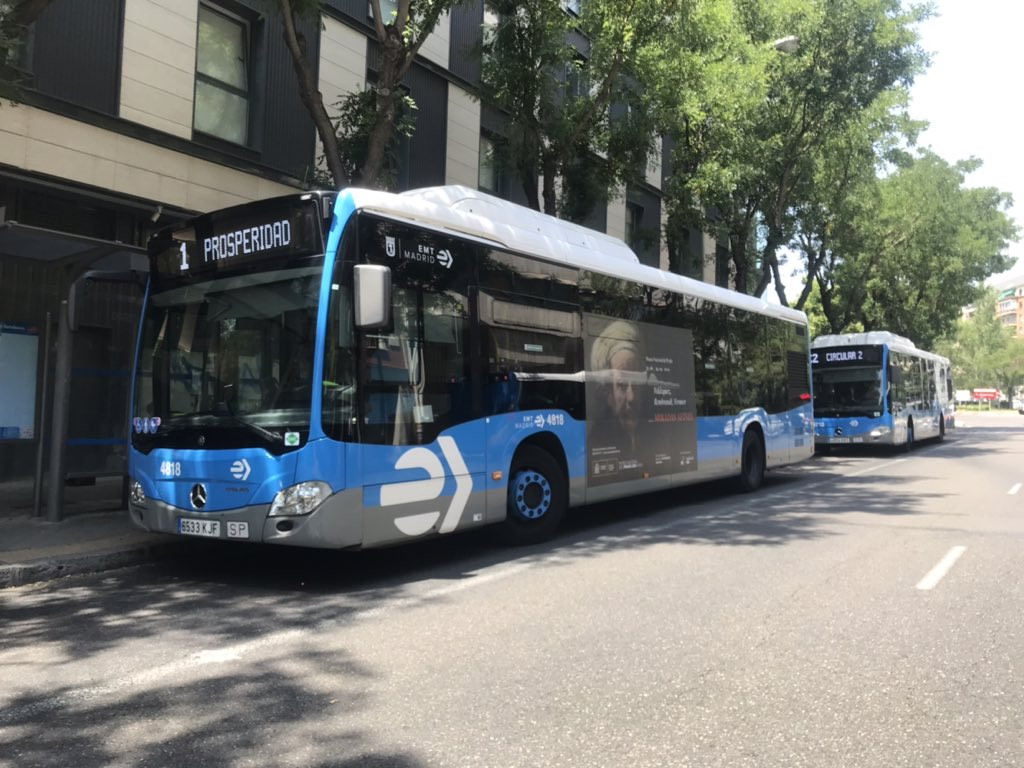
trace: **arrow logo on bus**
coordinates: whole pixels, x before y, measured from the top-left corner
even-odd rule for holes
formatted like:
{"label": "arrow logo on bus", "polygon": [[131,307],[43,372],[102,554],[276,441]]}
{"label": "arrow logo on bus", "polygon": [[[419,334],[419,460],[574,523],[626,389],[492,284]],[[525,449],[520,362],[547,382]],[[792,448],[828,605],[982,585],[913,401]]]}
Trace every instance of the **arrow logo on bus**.
{"label": "arrow logo on bus", "polygon": [[453,262],[452,254],[447,249],[443,249],[437,252],[436,257],[439,263],[446,268],[450,269]]}
{"label": "arrow logo on bus", "polygon": [[236,480],[245,481],[249,476],[251,471],[251,467],[247,460],[244,457],[243,459],[237,460],[231,465],[230,470],[232,475]]}
{"label": "arrow logo on bus", "polygon": [[[417,469],[425,471],[430,478],[382,485],[380,489],[380,506],[388,506],[433,500],[441,495],[445,482],[445,470],[439,457],[432,451],[423,447],[414,447],[403,453],[394,465],[396,470]],[[437,441],[454,477],[456,488],[451,501],[438,530],[439,534],[456,530],[472,490],[473,482],[455,441],[449,436],[441,436]],[[398,517],[393,521],[400,531],[409,536],[418,536],[430,531],[441,517],[440,510]]]}

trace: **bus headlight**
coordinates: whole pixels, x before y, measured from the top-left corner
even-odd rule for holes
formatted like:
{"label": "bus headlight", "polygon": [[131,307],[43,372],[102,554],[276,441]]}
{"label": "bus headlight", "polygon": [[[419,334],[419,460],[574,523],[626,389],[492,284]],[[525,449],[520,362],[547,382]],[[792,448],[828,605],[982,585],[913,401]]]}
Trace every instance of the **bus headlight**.
{"label": "bus headlight", "polygon": [[322,482],[303,482],[280,491],[275,497],[268,516],[295,516],[308,514],[315,510],[331,493],[330,487]]}
{"label": "bus headlight", "polygon": [[876,440],[886,436],[890,434],[891,430],[888,426],[881,426],[883,427],[878,427],[872,430],[869,434],[871,438]]}
{"label": "bus headlight", "polygon": [[141,507],[145,507],[146,497],[142,485],[136,480],[132,480],[129,491],[129,498],[132,506]]}

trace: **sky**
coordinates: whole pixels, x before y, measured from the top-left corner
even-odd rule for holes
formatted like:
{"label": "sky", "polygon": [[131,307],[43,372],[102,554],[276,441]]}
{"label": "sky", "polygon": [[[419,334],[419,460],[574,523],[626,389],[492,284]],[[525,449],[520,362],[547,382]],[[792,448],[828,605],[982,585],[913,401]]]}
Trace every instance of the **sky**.
{"label": "sky", "polygon": [[[922,47],[932,56],[931,64],[912,86],[910,112],[913,118],[929,122],[929,128],[919,137],[918,146],[928,146],[950,164],[974,156],[984,164],[965,179],[967,187],[994,187],[1012,195],[1016,203],[1007,213],[1024,229],[1024,106],[1020,102],[1019,74],[1024,56],[1024,3],[1020,0],[934,0],[936,15],[919,26]],[[990,282],[1024,275],[1024,240],[1009,245],[1008,252],[1016,264],[1007,272],[993,278]],[[804,278],[801,273],[785,279],[789,301],[797,297]]]}
{"label": "sky", "polygon": [[[932,55],[932,63],[924,75],[917,78],[911,92],[911,115],[930,124],[918,143],[929,147],[950,163],[973,156],[983,161],[982,167],[967,177],[966,187],[994,187],[1012,195],[1016,203],[1008,213],[1020,225],[1024,225],[1024,135],[1018,84],[1024,45],[1024,4],[1018,0],[936,0],[937,15],[920,26],[922,47]],[[1024,241],[1010,244],[1008,252],[1017,263],[1006,275],[1024,275],[1024,245]]]}

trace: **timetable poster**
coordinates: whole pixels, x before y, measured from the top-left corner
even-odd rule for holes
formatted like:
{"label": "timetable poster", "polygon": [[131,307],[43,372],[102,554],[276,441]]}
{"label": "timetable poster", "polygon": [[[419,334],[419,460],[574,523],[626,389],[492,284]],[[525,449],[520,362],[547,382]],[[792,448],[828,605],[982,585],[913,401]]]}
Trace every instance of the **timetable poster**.
{"label": "timetable poster", "polygon": [[0,400],[0,440],[33,439],[36,407],[39,329],[34,326],[0,322],[0,392],[4,393]]}

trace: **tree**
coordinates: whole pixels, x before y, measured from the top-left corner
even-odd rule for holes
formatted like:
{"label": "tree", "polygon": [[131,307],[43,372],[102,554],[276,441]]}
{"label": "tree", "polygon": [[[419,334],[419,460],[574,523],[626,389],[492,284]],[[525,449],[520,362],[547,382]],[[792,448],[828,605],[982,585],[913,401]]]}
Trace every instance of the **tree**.
{"label": "tree", "polygon": [[954,380],[958,388],[997,387],[1008,393],[1024,381],[1024,340],[1014,338],[1011,330],[996,317],[997,293],[992,289],[987,289],[982,292],[970,318],[958,320],[951,335],[936,345],[936,351],[950,359],[953,367]]}
{"label": "tree", "polygon": [[655,138],[654,121],[645,104],[644,69],[651,61],[650,49],[665,31],[664,18],[673,12],[676,0],[588,0],[577,17],[566,11],[561,0],[487,0],[487,6],[499,19],[485,37],[482,48],[482,100],[507,116],[504,135],[497,139],[497,162],[512,170],[522,186],[529,207],[555,215],[562,213],[579,221],[618,184],[643,174]]}
{"label": "tree", "polygon": [[[688,109],[678,127],[679,142],[674,165],[691,174],[673,194],[694,205],[691,215],[704,229],[720,232],[729,246],[736,289],[747,293],[751,267],[757,280],[751,291],[759,296],[773,281],[781,302],[788,304],[779,272],[778,249],[789,244],[797,231],[794,209],[811,190],[821,149],[890,89],[907,87],[927,60],[917,45],[916,24],[928,16],[928,7],[915,7],[904,13],[898,0],[790,0],[786,2],[752,0],[736,4],[730,16],[727,3],[718,2],[730,46],[721,50],[720,70],[736,72],[735,82],[710,80],[701,86],[701,100]],[[796,34],[801,44],[794,54],[774,51],[772,40]]]}
{"label": "tree", "polygon": [[922,151],[912,163],[879,182],[877,204],[864,207],[857,219],[850,224],[861,239],[860,249],[843,253],[830,270],[818,277],[824,309],[834,332],[842,331],[850,322],[860,322],[866,329],[887,330],[909,337],[925,349],[952,330],[962,308],[978,299],[984,279],[1011,266],[1006,251],[1010,242],[1017,239],[1017,229],[1006,212],[1012,201],[1008,195],[992,188],[966,188],[964,178],[981,164],[975,159],[950,165],[930,151]]}
{"label": "tree", "polygon": [[9,92],[12,86],[17,86],[20,80],[20,75],[13,64],[18,59],[26,31],[39,17],[52,0],[0,0],[0,87]]}
{"label": "tree", "polygon": [[712,233],[731,252],[734,286],[745,293],[752,260],[750,256],[760,199],[762,153],[756,139],[756,117],[768,97],[766,68],[772,45],[751,40],[734,0],[702,0],[687,7],[687,11],[676,20],[673,32],[678,44],[668,52],[654,82],[663,112],[665,129],[675,145],[671,160],[673,172],[664,191],[670,264],[679,264],[682,237],[692,230]]}
{"label": "tree", "polygon": [[[905,151],[906,144],[913,144],[922,125],[906,115],[906,93],[895,89],[881,97],[842,133],[830,139],[823,145],[811,184],[794,207],[796,233],[792,245],[803,257],[805,284],[793,307],[803,310],[813,291],[825,315],[836,317],[832,302],[840,300],[843,287],[834,282],[844,255],[868,251],[867,233],[876,222],[880,200],[880,172],[910,165],[914,158]],[[850,318],[842,318],[841,325],[851,322]],[[863,286],[850,285],[855,292]]]}
{"label": "tree", "polygon": [[313,18],[319,25],[322,8],[322,0],[274,0],[283,20],[283,35],[292,59],[302,100],[312,117],[323,147],[325,163],[336,187],[354,183],[370,187],[379,186],[386,177],[388,155],[396,139],[396,127],[408,133],[413,129],[408,121],[409,109],[415,105],[400,85],[425,40],[435,27],[441,15],[455,5],[459,0],[398,0],[396,11],[387,19],[383,14],[380,0],[370,0],[376,41],[379,46],[379,57],[376,81],[368,92],[345,94],[338,103],[339,116],[331,119],[317,84],[315,64],[309,60],[307,43],[296,24],[300,17]]}

